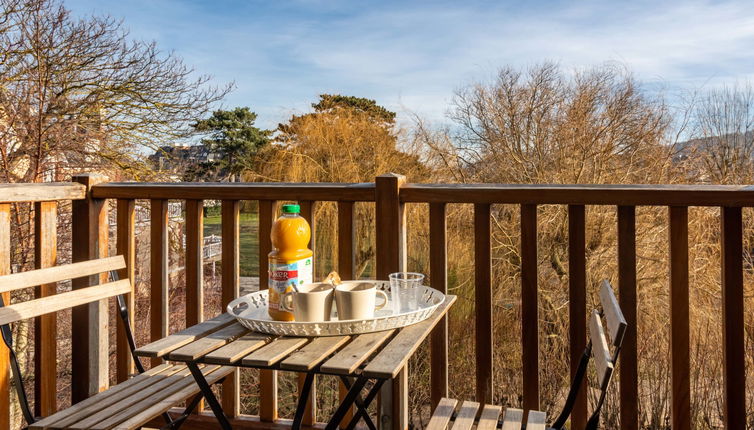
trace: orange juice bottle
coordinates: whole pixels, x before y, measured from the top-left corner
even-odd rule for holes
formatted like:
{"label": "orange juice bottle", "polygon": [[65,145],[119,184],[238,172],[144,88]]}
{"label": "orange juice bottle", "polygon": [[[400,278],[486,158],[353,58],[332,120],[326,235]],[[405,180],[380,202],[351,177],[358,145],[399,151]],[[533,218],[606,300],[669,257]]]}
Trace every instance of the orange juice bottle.
{"label": "orange juice bottle", "polygon": [[283,310],[280,301],[284,293],[292,290],[291,285],[299,285],[313,282],[313,251],[307,247],[311,237],[310,226],[304,218],[299,215],[300,211],[299,205],[291,204],[282,205],[283,215],[276,220],[271,231],[271,239],[273,247],[273,251],[269,253],[268,310],[270,317],[275,320],[284,321],[290,321],[294,320],[293,314]]}

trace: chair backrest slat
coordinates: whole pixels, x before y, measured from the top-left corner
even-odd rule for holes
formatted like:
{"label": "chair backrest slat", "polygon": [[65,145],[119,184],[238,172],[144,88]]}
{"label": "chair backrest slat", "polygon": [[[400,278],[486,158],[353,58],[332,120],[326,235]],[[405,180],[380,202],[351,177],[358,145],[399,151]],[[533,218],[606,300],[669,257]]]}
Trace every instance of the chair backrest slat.
{"label": "chair backrest slat", "polygon": [[590,338],[592,342],[592,352],[599,380],[600,387],[604,387],[604,384],[608,381],[613,369],[612,357],[608,348],[608,344],[605,335],[599,312],[595,309],[592,313],[589,326]]}
{"label": "chair backrest slat", "polygon": [[100,285],[79,289],[59,294],[25,302],[14,304],[0,308],[0,325],[3,325],[21,320],[30,318],[97,301],[118,295],[131,292],[131,287],[130,280],[126,279]]}
{"label": "chair backrest slat", "polygon": [[46,284],[54,283],[66,280],[79,278],[121,269],[126,268],[124,257],[121,255],[111,257],[46,268],[0,276],[0,293]]}
{"label": "chair backrest slat", "polygon": [[600,299],[610,338],[613,346],[617,346],[621,345],[627,327],[627,323],[621,310],[616,297],[608,280],[603,280],[600,289]]}

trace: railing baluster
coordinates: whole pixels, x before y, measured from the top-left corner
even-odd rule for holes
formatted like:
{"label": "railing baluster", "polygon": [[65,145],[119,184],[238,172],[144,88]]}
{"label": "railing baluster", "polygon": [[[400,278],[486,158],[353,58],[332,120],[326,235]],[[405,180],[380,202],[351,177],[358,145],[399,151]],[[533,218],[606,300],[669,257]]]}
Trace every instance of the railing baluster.
{"label": "railing baluster", "polygon": [[186,326],[189,327],[203,321],[204,320],[203,265],[203,249],[204,235],[203,230],[204,226],[203,205],[203,200],[186,200],[186,247],[185,251],[186,281]]}
{"label": "railing baluster", "polygon": [[[0,429],[10,429],[10,412],[11,408],[10,401],[10,363],[9,352],[4,342],[0,342]],[[0,205],[0,275],[5,275],[10,274],[11,251],[10,244],[11,239],[10,234],[10,212],[11,208],[10,204],[4,203]],[[6,305],[10,302],[10,292],[0,293],[0,296]]]}
{"label": "railing baluster", "polygon": [[[316,257],[316,226],[314,218],[314,214],[316,202],[310,201],[300,201],[301,216],[307,221],[310,226],[311,232],[311,236],[309,248],[313,250]],[[306,406],[303,417],[302,424],[309,426],[313,425],[316,421],[316,408],[317,390],[316,375],[312,382],[310,394]],[[298,386],[300,394],[306,378],[306,373],[298,373]],[[316,261],[314,261],[313,274],[315,279],[317,279],[316,266]]]}
{"label": "railing baluster", "polygon": [[[429,205],[430,257],[430,286],[446,295],[447,291],[447,244],[446,205],[442,203],[433,203]],[[431,375],[430,383],[432,411],[436,407],[442,397],[448,397],[448,322],[446,316],[438,324],[431,334]]]}
{"label": "railing baluster", "polygon": [[[73,404],[107,388],[109,383],[109,358],[107,353],[109,340],[109,304],[107,300],[72,308],[72,344],[72,383],[71,390]],[[72,201],[72,217],[74,221],[72,227],[72,262],[86,261],[108,256],[108,211],[106,200],[92,197],[91,187],[103,181],[102,175],[75,175],[72,180],[86,186],[86,199]],[[107,281],[107,273],[97,277],[73,279],[72,289],[84,288]]]}
{"label": "railing baluster", "polygon": [[[168,323],[169,305],[168,300],[169,294],[169,259],[168,214],[168,200],[154,199],[150,201],[150,304],[150,325],[151,341],[156,341],[168,335]],[[163,361],[159,358],[152,358],[152,366],[156,366]]]}
{"label": "railing baluster", "polygon": [[724,428],[729,429],[742,429],[746,426],[745,377],[744,332],[743,257],[742,234],[742,209],[738,207],[723,207],[721,211],[722,289],[723,356],[724,396]]}
{"label": "railing baluster", "polygon": [[532,204],[522,204],[520,210],[521,240],[521,282],[522,286],[521,295],[522,341],[523,399],[523,409],[528,410],[539,410],[539,354],[538,335],[537,262],[537,206]]}
{"label": "railing baluster", "polygon": [[[346,201],[337,201],[338,221],[337,233],[338,235],[338,262],[337,269],[342,279],[354,279],[354,254],[353,250],[354,238],[354,227],[353,222],[354,212],[354,202]],[[348,390],[342,382],[339,382],[339,401],[341,402],[345,400]],[[345,427],[352,417],[353,410],[351,409],[344,417],[340,424],[342,429]]]}
{"label": "railing baluster", "polygon": [[[569,327],[570,349],[570,371],[571,381],[575,377],[586,343],[586,275],[585,240],[585,207],[581,205],[568,205],[568,234],[569,240],[568,245],[569,267]],[[571,415],[571,428],[585,428],[587,419],[587,407],[586,388],[584,383],[581,388]]]}
{"label": "railing baluster", "polygon": [[337,203],[338,217],[338,225],[337,229],[338,235],[338,272],[343,279],[354,279],[354,242],[354,202],[346,201],[341,201]]}
{"label": "railing baluster", "polygon": [[[268,255],[272,249],[270,234],[272,227],[274,215],[276,211],[276,202],[269,200],[259,200],[259,285],[260,289],[264,289],[268,288]],[[260,370],[260,419],[265,422],[274,422],[277,418],[277,373],[273,370]]]}
{"label": "railing baluster", "polygon": [[[117,199],[117,254],[125,256],[126,268],[119,271],[119,279],[129,279],[135,287],[135,257],[136,253],[135,246],[135,199]],[[116,379],[118,383],[125,381],[134,371],[134,365],[121,318],[115,318],[117,325]],[[134,294],[127,294],[126,298],[131,325],[133,326],[135,305]]]}
{"label": "railing baluster", "polygon": [[[225,312],[225,307],[233,300],[239,296],[240,272],[240,202],[236,200],[222,200],[222,218],[221,222],[222,232],[222,285],[221,312]],[[231,417],[238,416],[240,408],[240,373],[237,369],[233,374],[224,379],[222,393],[222,405],[226,414]]]}
{"label": "railing baluster", "polygon": [[[185,308],[186,316],[186,328],[204,321],[203,261],[204,227],[204,209],[203,200],[186,200],[185,206],[186,210],[185,237],[186,237],[185,256],[186,300]],[[203,408],[203,401],[200,401],[193,413],[199,413]]]}
{"label": "railing baluster", "polygon": [[[56,411],[57,377],[57,313],[52,313],[35,318],[35,352],[34,356],[35,370],[35,415],[40,416],[48,416]],[[38,202],[34,203],[35,211],[35,241],[34,248],[36,269],[54,266],[57,261],[57,202]],[[35,298],[39,298],[54,295],[58,286],[54,283],[36,286]]]}
{"label": "railing baluster", "polygon": [[[404,205],[400,200],[400,189],[405,182],[405,176],[394,174],[387,174],[376,177],[375,205],[376,233],[376,279],[387,279],[391,272],[406,270],[406,222]],[[408,428],[408,372],[405,365],[397,376],[384,384],[380,392],[380,413],[379,422],[391,430],[404,430]]]}
{"label": "railing baluster", "polygon": [[670,301],[671,335],[671,370],[672,404],[671,425],[674,430],[687,430],[691,429],[690,414],[690,400],[689,321],[689,284],[688,235],[688,208],[671,206],[669,210],[669,248],[670,270]]}
{"label": "railing baluster", "polygon": [[618,255],[619,299],[620,306],[628,325],[624,338],[619,367],[620,383],[620,416],[621,428],[625,430],[638,430],[638,374],[637,339],[637,295],[636,272],[635,219],[635,206],[618,206]]}
{"label": "railing baluster", "polygon": [[474,204],[474,251],[475,283],[475,310],[476,388],[476,400],[481,403],[491,403],[493,391],[493,370],[492,366],[493,358],[492,299],[493,301],[491,278],[491,206],[487,204]]}

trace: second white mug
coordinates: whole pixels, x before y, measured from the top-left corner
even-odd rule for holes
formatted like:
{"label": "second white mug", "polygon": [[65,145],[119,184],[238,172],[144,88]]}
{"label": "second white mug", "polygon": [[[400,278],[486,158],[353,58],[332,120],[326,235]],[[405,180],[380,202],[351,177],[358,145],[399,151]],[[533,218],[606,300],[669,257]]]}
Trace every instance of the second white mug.
{"label": "second white mug", "polygon": [[[388,297],[385,292],[376,288],[376,284],[363,281],[350,281],[338,285],[335,290],[335,298],[338,315],[339,320],[369,319],[374,317],[374,312],[386,306],[388,302]],[[382,299],[382,303],[376,304],[377,295]]]}

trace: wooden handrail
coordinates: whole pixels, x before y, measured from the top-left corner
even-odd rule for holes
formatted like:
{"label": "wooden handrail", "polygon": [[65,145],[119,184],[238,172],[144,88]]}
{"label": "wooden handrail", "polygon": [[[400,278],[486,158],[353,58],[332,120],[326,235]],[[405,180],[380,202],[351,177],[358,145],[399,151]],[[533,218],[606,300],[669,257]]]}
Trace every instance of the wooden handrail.
{"label": "wooden handrail", "polygon": [[534,185],[509,184],[407,184],[401,188],[401,202],[445,203],[534,204],[653,206],[754,206],[754,186],[732,185]]}
{"label": "wooden handrail", "polygon": [[347,201],[375,201],[375,186],[371,183],[211,183],[160,183],[112,182],[98,185],[92,188],[92,197],[97,198],[120,198],[127,199],[140,198],[165,199],[196,199],[219,200],[256,200],[273,198],[279,200]]}
{"label": "wooden handrail", "polygon": [[80,200],[86,198],[86,187],[80,183],[60,182],[50,182],[46,183],[6,183],[0,184],[0,203],[41,202],[48,201],[71,200]]}

